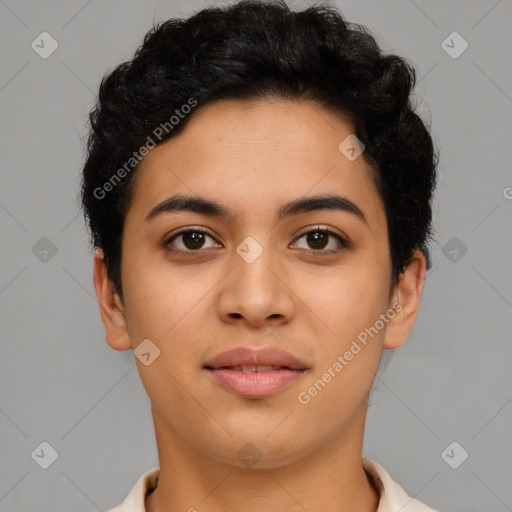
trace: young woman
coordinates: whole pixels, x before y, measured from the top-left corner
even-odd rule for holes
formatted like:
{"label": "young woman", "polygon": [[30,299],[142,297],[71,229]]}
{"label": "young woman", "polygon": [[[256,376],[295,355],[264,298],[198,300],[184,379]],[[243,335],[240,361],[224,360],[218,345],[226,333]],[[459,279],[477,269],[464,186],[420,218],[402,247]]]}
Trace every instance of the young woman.
{"label": "young woman", "polygon": [[150,31],[133,59],[112,71],[101,83],[99,102],[91,114],[92,126],[82,184],[83,207],[95,247],[94,282],[108,344],[116,350],[133,350],[140,376],[151,403],[160,466],[142,475],[122,505],[110,512],[233,511],[425,512],[433,509],[408,496],[379,463],[361,457],[368,398],[384,350],[403,345],[415,322],[429,258],[428,249],[437,160],[430,134],[410,105],[415,71],[399,56],[383,54],[366,28],[347,22],[333,7],[317,6],[295,13],[283,2],[244,1],[229,7],[205,9],[185,20],[171,19]]}

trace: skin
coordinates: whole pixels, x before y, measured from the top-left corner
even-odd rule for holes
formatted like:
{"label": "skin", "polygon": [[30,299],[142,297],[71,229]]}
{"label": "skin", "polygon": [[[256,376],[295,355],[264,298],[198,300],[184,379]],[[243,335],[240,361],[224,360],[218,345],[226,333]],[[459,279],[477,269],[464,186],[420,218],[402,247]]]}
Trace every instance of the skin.
{"label": "skin", "polygon": [[[376,511],[380,497],[362,467],[362,444],[368,400],[383,348],[395,349],[405,342],[417,315],[426,269],[425,257],[418,250],[396,286],[392,286],[386,215],[364,155],[350,162],[337,147],[355,129],[348,119],[329,112],[317,104],[268,98],[254,101],[221,100],[196,111],[183,132],[150,151],[138,168],[136,185],[125,223],[122,245],[122,298],[114,291],[100,248],[94,256],[94,282],[108,344],[115,350],[132,350],[148,338],[160,349],[160,356],[147,366],[135,358],[140,377],[150,399],[160,463],[160,477],[157,489],[146,497],[147,512],[176,510],[223,511]],[[217,385],[202,368],[206,361],[223,351],[237,347],[278,346],[305,362],[309,368],[294,384],[263,400],[243,398]],[[355,357],[305,406],[297,400],[298,393],[307,390],[349,347],[358,334],[374,324],[396,301],[403,307]],[[350,212],[324,210],[302,213],[276,222],[275,211],[287,201],[305,196],[336,193],[349,199],[363,211],[367,224]],[[191,212],[167,213],[146,222],[145,217],[155,205],[176,193],[208,197],[232,209],[233,217],[222,219]],[[196,253],[191,257],[181,256],[164,245],[173,233],[189,227],[207,230],[203,245],[186,244],[182,236],[174,240],[174,249]],[[347,238],[351,245],[345,249],[332,235],[323,247],[299,232],[319,225]],[[235,248],[249,235],[262,246],[263,253],[251,264],[240,257]],[[262,458],[252,467],[246,467],[236,454],[248,441],[258,448]],[[313,255],[321,250],[340,250],[332,255]]]}

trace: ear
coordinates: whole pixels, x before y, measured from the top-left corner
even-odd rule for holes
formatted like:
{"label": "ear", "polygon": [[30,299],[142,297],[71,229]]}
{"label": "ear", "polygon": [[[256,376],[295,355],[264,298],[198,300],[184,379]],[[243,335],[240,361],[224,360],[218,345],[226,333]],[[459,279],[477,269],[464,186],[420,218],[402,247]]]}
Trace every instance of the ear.
{"label": "ear", "polygon": [[113,349],[121,351],[131,349],[131,343],[128,335],[122,302],[113,285],[108,275],[103,250],[100,248],[95,251],[94,258],[94,272],[93,277],[95,289],[100,309],[100,313],[106,332],[106,338],[107,342]]}
{"label": "ear", "polygon": [[421,295],[426,275],[426,260],[424,255],[418,248],[414,252],[412,260],[404,271],[400,274],[399,281],[393,293],[391,304],[397,304],[395,316],[390,319],[386,328],[384,343],[384,348],[391,349],[397,348],[405,342],[412,329],[416,319],[419,307]]}

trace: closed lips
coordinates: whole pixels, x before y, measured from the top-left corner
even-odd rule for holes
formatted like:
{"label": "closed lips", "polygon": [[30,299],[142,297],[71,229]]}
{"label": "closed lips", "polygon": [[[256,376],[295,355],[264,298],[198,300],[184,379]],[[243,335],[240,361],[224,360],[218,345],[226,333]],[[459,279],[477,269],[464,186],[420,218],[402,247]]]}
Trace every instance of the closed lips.
{"label": "closed lips", "polygon": [[242,397],[252,399],[268,398],[292,385],[303,375],[307,368],[303,362],[289,353],[275,347],[261,347],[257,349],[239,347],[222,353],[206,363],[204,367],[208,374],[216,383],[229,392]]}
{"label": "closed lips", "polygon": [[276,347],[264,347],[257,349],[252,349],[240,347],[223,352],[215,357],[211,360],[206,362],[204,368],[211,370],[228,369],[236,371],[249,372],[265,372],[283,369],[294,370],[303,370],[307,369],[306,365],[296,357],[285,351]]}
{"label": "closed lips", "polygon": [[262,365],[239,365],[237,366],[222,367],[223,369],[227,369],[235,371],[240,371],[245,373],[254,372],[266,372],[279,370],[284,369],[291,369],[284,366]]}

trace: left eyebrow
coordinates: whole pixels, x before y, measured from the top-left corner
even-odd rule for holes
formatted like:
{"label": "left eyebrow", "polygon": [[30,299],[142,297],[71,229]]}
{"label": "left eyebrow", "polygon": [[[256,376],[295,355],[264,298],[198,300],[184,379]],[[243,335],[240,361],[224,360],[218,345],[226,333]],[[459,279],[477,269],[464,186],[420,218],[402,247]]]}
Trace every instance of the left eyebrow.
{"label": "left eyebrow", "polygon": [[[334,210],[343,211],[354,215],[368,225],[366,217],[358,205],[346,198],[335,194],[329,195],[321,195],[305,197],[290,201],[284,204],[277,210],[276,215],[277,219],[281,220],[287,217],[307,212],[325,210]],[[234,218],[234,213],[224,205],[203,197],[177,194],[163,201],[150,210],[145,219],[146,222],[154,218],[163,214],[184,211],[189,211],[213,217],[230,218]]]}

